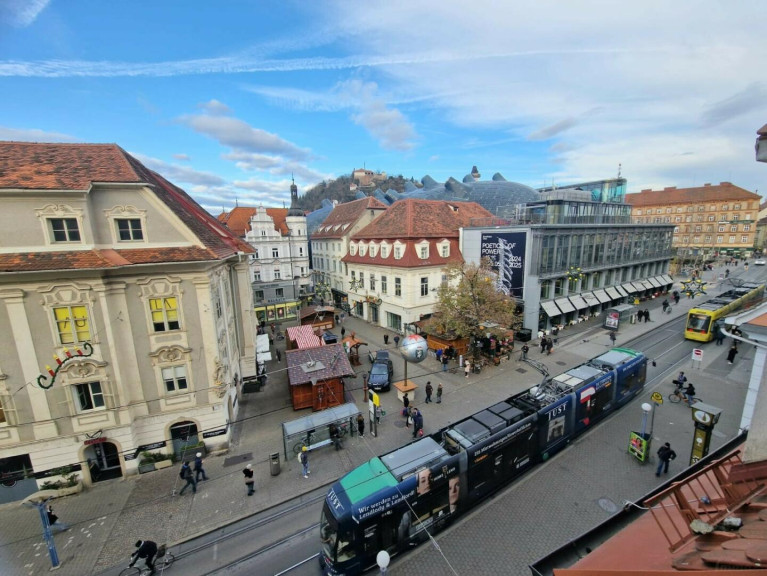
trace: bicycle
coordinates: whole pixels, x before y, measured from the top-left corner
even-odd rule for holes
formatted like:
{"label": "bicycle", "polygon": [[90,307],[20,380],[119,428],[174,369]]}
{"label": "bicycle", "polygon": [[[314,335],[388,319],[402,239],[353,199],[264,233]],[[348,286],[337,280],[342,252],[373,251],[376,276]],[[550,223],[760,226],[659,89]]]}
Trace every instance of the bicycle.
{"label": "bicycle", "polygon": [[[161,545],[158,549],[157,553],[154,559],[155,569],[155,574],[161,574],[166,570],[171,567],[175,560],[175,556],[167,551],[166,545]],[[148,576],[151,572],[148,567],[128,566],[120,572],[120,576]],[[137,559],[137,563],[143,560],[141,559]]]}
{"label": "bicycle", "polygon": [[[687,398],[683,391],[683,387],[676,386],[674,391],[668,395],[668,400],[672,403],[678,403],[681,401],[688,402]],[[691,405],[701,401],[702,400],[694,395],[690,404]]]}
{"label": "bicycle", "polygon": [[300,453],[305,446],[307,449],[314,443],[315,435],[315,431],[307,433],[306,438],[299,441],[293,446],[293,451],[296,455]]}

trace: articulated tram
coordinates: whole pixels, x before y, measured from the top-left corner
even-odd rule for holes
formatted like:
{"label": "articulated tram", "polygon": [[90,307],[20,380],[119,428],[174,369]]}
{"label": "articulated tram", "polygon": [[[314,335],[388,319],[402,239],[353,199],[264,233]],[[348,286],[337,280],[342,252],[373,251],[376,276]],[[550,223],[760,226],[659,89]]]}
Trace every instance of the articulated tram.
{"label": "articulated tram", "polygon": [[727,291],[709,300],[703,302],[698,306],[689,310],[685,330],[685,339],[708,342],[715,338],[715,323],[719,320],[724,318],[732,312],[748,304],[760,301],[763,297],[766,284],[745,283],[740,286]]}
{"label": "articulated tram", "polygon": [[539,462],[548,458],[566,446],[571,440],[632,399],[643,389],[646,378],[647,359],[641,352],[614,347],[600,356],[554,377],[546,377],[543,383],[438,431],[363,464],[334,483],[326,496],[320,523],[321,544],[320,563],[325,574],[353,575],[375,566],[377,552],[385,550],[391,555],[403,552],[418,544],[453,521],[456,517]]}

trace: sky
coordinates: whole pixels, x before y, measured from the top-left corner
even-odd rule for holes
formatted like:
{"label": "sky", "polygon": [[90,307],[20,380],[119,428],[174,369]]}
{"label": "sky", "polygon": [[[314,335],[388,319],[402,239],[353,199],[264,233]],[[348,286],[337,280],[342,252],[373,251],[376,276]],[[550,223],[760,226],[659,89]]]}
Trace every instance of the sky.
{"label": "sky", "polygon": [[214,215],[235,206],[288,205],[292,177],[302,193],[323,180],[346,175],[362,167],[408,178],[461,179],[476,165],[485,180],[500,172],[506,179],[537,187],[616,177],[620,171],[632,192],[669,186],[686,187],[726,181],[767,196],[767,166],[755,162],[755,132],[767,122],[767,2],[696,0],[623,2],[603,0],[343,1],[206,1],[0,0],[0,140],[115,143],[185,190]]}

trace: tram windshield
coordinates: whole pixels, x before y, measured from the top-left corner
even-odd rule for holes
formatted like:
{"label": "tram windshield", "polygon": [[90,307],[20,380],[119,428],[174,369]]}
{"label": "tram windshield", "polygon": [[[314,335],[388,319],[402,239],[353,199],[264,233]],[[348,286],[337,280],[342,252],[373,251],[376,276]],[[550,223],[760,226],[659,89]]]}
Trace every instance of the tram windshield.
{"label": "tram windshield", "polygon": [[711,316],[703,314],[690,313],[688,317],[687,330],[690,330],[698,332],[707,333],[709,330],[711,320]]}
{"label": "tram windshield", "polygon": [[322,512],[320,523],[320,530],[322,549],[325,555],[335,561],[335,549],[338,532],[336,522],[325,505]]}

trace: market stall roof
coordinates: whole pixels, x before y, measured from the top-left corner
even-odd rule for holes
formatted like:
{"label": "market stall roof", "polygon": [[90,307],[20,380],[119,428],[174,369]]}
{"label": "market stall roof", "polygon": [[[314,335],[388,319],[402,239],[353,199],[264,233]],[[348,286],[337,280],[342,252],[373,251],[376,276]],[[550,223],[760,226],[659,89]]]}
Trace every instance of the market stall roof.
{"label": "market stall roof", "polygon": [[318,316],[323,317],[327,314],[328,315],[333,316],[335,312],[335,308],[331,306],[308,306],[301,309],[300,316],[300,320],[304,321],[303,320],[309,317],[314,316]]}
{"label": "market stall roof", "polygon": [[302,326],[287,327],[287,335],[288,339],[295,342],[297,347],[300,349],[314,348],[323,345],[320,339],[314,332],[314,328],[310,325],[300,325]]}
{"label": "market stall roof", "polygon": [[288,368],[288,377],[291,386],[309,383],[314,380],[319,381],[342,377],[354,377],[355,373],[342,344],[330,344],[319,348],[286,350],[285,355]]}
{"label": "market stall roof", "polygon": [[362,345],[367,345],[369,344],[359,339],[354,335],[350,336],[343,338],[341,342],[344,346],[348,348],[348,349],[357,348]]}

